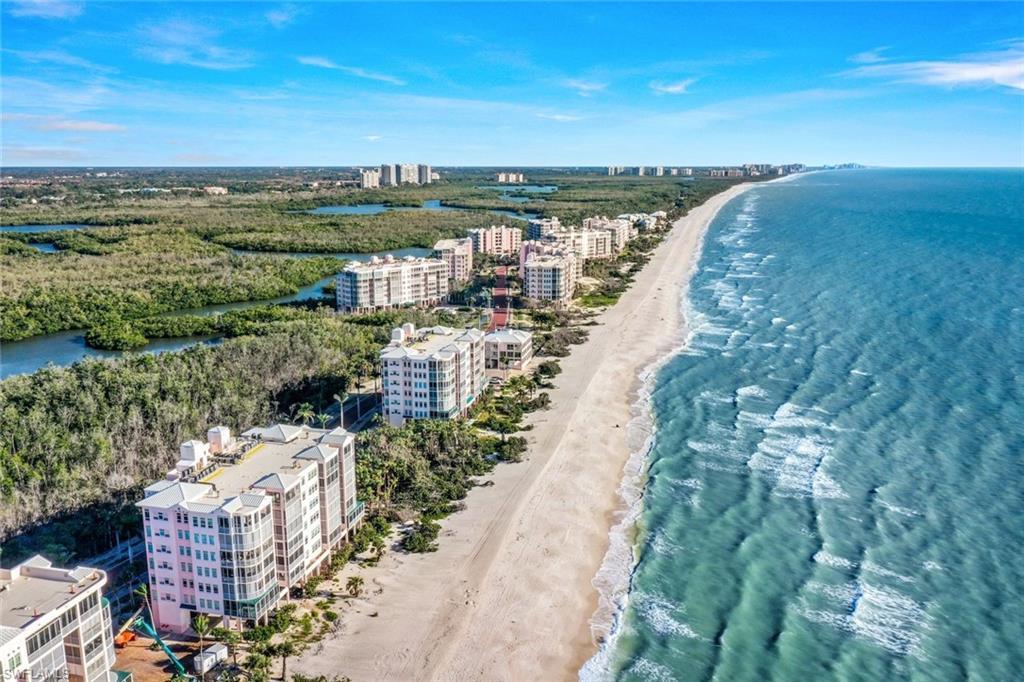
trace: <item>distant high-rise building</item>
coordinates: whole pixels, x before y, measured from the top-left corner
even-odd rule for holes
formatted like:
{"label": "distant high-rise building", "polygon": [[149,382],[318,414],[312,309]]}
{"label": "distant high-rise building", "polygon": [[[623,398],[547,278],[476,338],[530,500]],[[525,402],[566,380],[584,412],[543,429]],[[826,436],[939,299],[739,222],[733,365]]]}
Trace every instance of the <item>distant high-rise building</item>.
{"label": "distant high-rise building", "polygon": [[417,164],[400,164],[398,167],[398,174],[399,184],[417,184],[419,179]]}
{"label": "distant high-rise building", "polygon": [[379,188],[381,184],[381,173],[380,169],[360,169],[360,187],[366,189]]}
{"label": "distant high-rise building", "polygon": [[664,175],[664,168],[661,166],[659,166],[655,168],[655,176],[659,176],[659,177]]}
{"label": "distant high-rise building", "polygon": [[430,184],[432,180],[432,171],[430,165],[420,164],[418,167],[418,180],[419,184]]}
{"label": "distant high-rise building", "polygon": [[380,185],[385,187],[390,186],[395,186],[399,184],[398,168],[393,164],[383,164],[380,168]]}

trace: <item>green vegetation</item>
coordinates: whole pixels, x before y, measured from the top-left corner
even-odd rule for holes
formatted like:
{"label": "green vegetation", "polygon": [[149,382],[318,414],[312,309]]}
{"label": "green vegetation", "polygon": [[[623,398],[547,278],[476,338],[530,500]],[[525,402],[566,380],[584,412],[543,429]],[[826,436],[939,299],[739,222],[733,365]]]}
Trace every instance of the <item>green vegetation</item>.
{"label": "green vegetation", "polygon": [[[413,247],[430,247],[439,238],[464,234],[466,229],[508,220],[487,212],[487,208],[556,215],[567,223],[579,222],[584,216],[663,209],[676,216],[735,182],[730,180],[588,176],[536,177],[535,182],[554,182],[560,189],[526,204],[502,201],[498,192],[475,188],[484,178],[468,174],[459,181],[366,191],[337,186],[329,171],[225,171],[136,171],[123,178],[82,178],[12,189],[2,201],[2,221],[6,224],[82,223],[104,227],[47,233],[4,233],[0,238],[0,339],[13,340],[75,328],[96,328],[91,337],[102,347],[128,348],[139,344],[139,337],[112,317],[128,320],[213,304],[270,299],[289,294],[338,270],[343,265],[337,260],[233,255],[230,248],[264,252],[365,253]],[[389,211],[374,215],[311,215],[303,210],[328,204],[384,203],[396,206],[418,206],[430,199],[476,211]],[[201,186],[202,181],[228,186],[231,195],[207,197],[192,191],[117,194],[119,190],[158,187]],[[39,192],[67,197],[61,202],[25,203]],[[38,242],[53,242],[60,252],[46,255],[27,245]]]}
{"label": "green vegetation", "polygon": [[[288,295],[341,269],[343,263],[333,258],[292,259],[233,255],[227,250],[185,234],[117,236],[104,229],[103,235],[80,237],[101,245],[110,252],[98,256],[79,253],[0,255],[0,340],[13,340],[71,329],[107,325],[114,318],[131,319],[171,311],[240,301],[261,300]],[[115,339],[123,333],[116,325],[107,331]]]}

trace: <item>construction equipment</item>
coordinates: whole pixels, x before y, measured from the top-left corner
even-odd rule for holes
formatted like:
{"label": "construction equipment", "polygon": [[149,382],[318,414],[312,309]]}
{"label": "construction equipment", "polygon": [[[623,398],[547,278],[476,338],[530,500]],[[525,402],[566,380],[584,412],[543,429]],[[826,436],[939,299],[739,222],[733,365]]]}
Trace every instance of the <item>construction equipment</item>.
{"label": "construction equipment", "polygon": [[115,645],[122,648],[135,639],[140,634],[150,638],[160,647],[174,668],[177,675],[194,681],[194,676],[188,674],[184,665],[174,654],[152,626],[142,614],[145,604],[133,613],[115,635]]}

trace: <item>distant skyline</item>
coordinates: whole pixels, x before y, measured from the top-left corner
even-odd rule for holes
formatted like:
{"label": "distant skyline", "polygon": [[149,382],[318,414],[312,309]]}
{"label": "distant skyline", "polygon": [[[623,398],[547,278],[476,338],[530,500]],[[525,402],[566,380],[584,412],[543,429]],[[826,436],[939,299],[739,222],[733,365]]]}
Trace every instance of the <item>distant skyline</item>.
{"label": "distant skyline", "polygon": [[3,166],[159,166],[374,165],[386,162],[418,162],[441,166],[728,165],[748,162],[859,163],[890,166],[1024,166],[1024,10],[1019,3],[795,4],[739,3],[569,4],[150,3],[3,0],[2,11]]}

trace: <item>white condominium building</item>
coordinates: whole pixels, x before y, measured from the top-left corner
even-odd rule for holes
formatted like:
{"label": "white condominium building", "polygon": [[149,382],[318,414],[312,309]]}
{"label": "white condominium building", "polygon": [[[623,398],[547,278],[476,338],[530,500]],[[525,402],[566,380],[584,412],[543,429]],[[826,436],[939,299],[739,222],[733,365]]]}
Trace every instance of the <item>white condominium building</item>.
{"label": "white condominium building", "polygon": [[503,183],[521,184],[525,183],[525,179],[524,174],[512,172],[500,172],[495,175],[496,182]]}
{"label": "white condominium building", "polygon": [[571,301],[576,281],[576,256],[571,253],[560,255],[542,255],[536,251],[528,254],[521,270],[521,276],[523,283],[523,296],[529,299],[541,301],[551,301],[560,306],[568,305]]}
{"label": "white condominium building", "polygon": [[656,211],[650,214],[640,213],[622,214],[618,216],[618,220],[625,220],[635,227],[639,231],[653,231],[658,229],[667,219],[667,213],[663,211]]}
{"label": "white condominium building", "polygon": [[486,388],[484,333],[475,329],[454,329],[440,326],[417,330],[413,324],[409,323],[393,330],[391,343],[381,351],[381,373],[383,380],[383,412],[390,425],[399,426],[409,419],[450,419],[464,415]]}
{"label": "white condominium building", "polygon": [[479,228],[467,230],[472,243],[474,252],[502,256],[512,256],[518,254],[522,241],[522,232],[520,228],[510,227],[503,225],[497,226],[493,225],[489,228]]}
{"label": "white condominium building", "polygon": [[397,167],[393,164],[384,164],[380,166],[380,185],[385,187],[390,186],[395,186],[399,184],[399,172]]}
{"label": "white condominium building", "polygon": [[516,371],[521,372],[527,369],[533,356],[532,339],[532,334],[526,331],[513,329],[501,329],[488,333],[485,337],[485,368],[489,375],[503,377],[509,371]]}
{"label": "white condominium building", "polygon": [[109,607],[100,594],[107,581],[106,573],[98,569],[82,567],[71,569],[56,568],[44,557],[37,555],[10,569],[0,569],[0,676],[10,682],[36,680],[69,680],[73,682],[107,682],[112,679],[111,668],[114,663],[113,634]]}
{"label": "white condominium building", "polygon": [[136,504],[142,509],[151,605],[156,628],[182,633],[188,630],[193,616],[200,613],[248,621],[263,620],[288,592],[319,571],[335,548],[339,547],[362,518],[364,505],[356,499],[354,436],[343,429],[326,430],[280,424],[267,428],[253,428],[234,440],[225,426],[209,430],[207,442],[189,441],[181,445],[180,460],[164,479],[145,487],[145,497]]}
{"label": "white condominium building", "polygon": [[448,266],[443,260],[437,259],[407,257],[400,260],[388,255],[383,258],[375,257],[364,263],[351,262],[337,277],[336,284],[337,309],[343,312],[362,313],[414,305],[435,305],[441,303],[448,293]]}
{"label": "white condominium building", "polygon": [[417,179],[419,184],[430,184],[433,178],[433,174],[430,165],[422,164],[417,165]]}
{"label": "white condominium building", "polygon": [[365,189],[378,188],[381,186],[381,169],[360,169],[360,187]]}
{"label": "white condominium building", "polygon": [[468,282],[472,278],[473,260],[473,245],[472,238],[465,238],[440,240],[434,246],[434,257],[443,261],[447,267],[448,279],[458,283]]}
{"label": "white condominium building", "polygon": [[612,247],[617,251],[621,251],[631,239],[636,236],[636,229],[633,224],[629,221],[621,219],[609,219],[606,217],[597,216],[584,219],[583,224],[584,230],[598,230],[607,232],[611,235]]}
{"label": "white condominium building", "polygon": [[533,219],[528,222],[526,238],[534,241],[540,239],[562,230],[561,223],[557,217]]}

